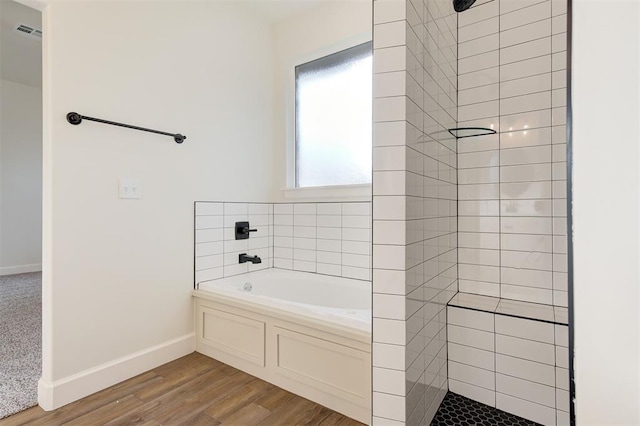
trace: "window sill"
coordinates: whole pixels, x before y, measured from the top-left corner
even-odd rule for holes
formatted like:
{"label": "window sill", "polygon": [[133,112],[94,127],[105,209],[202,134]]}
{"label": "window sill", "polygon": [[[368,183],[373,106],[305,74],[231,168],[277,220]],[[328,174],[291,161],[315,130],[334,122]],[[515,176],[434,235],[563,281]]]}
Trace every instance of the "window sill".
{"label": "window sill", "polygon": [[372,200],[372,188],[371,184],[358,184],[356,185],[343,185],[296,188],[283,188],[282,192],[285,199],[305,201],[370,201]]}

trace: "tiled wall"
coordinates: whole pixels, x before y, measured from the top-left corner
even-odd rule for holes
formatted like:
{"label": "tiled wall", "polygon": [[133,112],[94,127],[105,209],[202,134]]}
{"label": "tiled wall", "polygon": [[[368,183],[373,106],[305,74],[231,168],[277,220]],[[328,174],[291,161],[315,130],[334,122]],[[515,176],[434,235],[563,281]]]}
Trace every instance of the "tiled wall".
{"label": "tiled wall", "polygon": [[371,280],[371,203],[366,202],[354,203],[315,203],[275,204],[274,209],[274,267],[366,280]]}
{"label": "tiled wall", "polygon": [[[273,266],[272,250],[273,244],[273,204],[206,202],[195,202],[195,284],[202,282],[267,268]],[[249,221],[252,229],[257,229],[247,240],[235,240],[234,224],[239,221]],[[257,255],[262,259],[262,263],[258,264],[247,263],[239,264],[239,256],[242,252],[252,256]]]}
{"label": "tiled wall", "polygon": [[457,23],[451,0],[375,0],[374,5],[374,61],[373,250],[373,423],[381,425],[429,424],[447,390],[446,351],[446,303],[457,290],[456,141],[446,131],[456,125],[457,44],[456,39]]}
{"label": "tiled wall", "polygon": [[[285,204],[206,202],[195,202],[195,284],[202,282],[272,267],[325,274],[364,280],[371,280],[371,203],[365,202],[339,203],[297,203]],[[237,221],[250,221],[250,227],[258,230],[245,240],[235,240],[234,226]],[[241,253],[262,258],[261,264],[244,263],[239,265],[238,258]]]}
{"label": "tiled wall", "polygon": [[449,306],[448,311],[449,386],[451,391],[472,399],[544,425],[569,425],[568,325],[563,325]]}
{"label": "tiled wall", "polygon": [[492,127],[498,131],[497,135],[460,139],[458,145],[459,221],[459,291],[567,307],[566,201],[566,0],[489,0],[458,15],[459,34],[459,125]]}

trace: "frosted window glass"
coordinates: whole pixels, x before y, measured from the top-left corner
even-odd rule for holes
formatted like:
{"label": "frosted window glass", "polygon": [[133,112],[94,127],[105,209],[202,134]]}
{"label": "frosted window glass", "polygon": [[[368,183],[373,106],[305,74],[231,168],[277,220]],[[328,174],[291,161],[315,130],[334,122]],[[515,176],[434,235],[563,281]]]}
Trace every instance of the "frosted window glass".
{"label": "frosted window glass", "polygon": [[296,187],[306,187],[370,183],[372,166],[372,43],[366,43],[296,67]]}

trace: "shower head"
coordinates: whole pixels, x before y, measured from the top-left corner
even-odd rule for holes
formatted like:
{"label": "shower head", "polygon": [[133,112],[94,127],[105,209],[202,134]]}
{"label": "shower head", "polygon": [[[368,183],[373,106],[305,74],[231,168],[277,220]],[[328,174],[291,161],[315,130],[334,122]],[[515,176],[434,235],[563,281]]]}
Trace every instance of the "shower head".
{"label": "shower head", "polygon": [[453,4],[455,12],[462,12],[466,10],[474,4],[476,0],[453,0]]}

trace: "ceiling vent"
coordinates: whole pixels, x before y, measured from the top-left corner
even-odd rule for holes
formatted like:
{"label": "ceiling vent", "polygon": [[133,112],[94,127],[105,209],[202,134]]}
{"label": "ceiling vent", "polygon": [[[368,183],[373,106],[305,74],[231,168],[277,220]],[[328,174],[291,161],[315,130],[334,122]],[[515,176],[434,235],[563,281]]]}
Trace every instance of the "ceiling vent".
{"label": "ceiling vent", "polygon": [[31,39],[40,40],[42,39],[42,30],[38,29],[22,24],[17,24],[14,29],[14,32]]}

